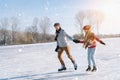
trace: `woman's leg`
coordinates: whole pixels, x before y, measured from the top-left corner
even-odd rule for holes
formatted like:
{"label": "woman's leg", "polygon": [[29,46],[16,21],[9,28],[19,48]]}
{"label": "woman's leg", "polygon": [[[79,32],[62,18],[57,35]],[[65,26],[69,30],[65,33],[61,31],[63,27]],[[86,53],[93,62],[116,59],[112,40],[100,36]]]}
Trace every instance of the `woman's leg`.
{"label": "woman's leg", "polygon": [[90,71],[91,69],[91,49],[89,47],[88,50],[87,55],[88,53],[87,57],[88,61],[88,69],[87,67],[86,71]]}
{"label": "woman's leg", "polygon": [[88,48],[88,49],[87,55],[88,53],[87,57],[88,61],[88,66],[91,66],[91,48]]}
{"label": "woman's leg", "polygon": [[91,53],[91,58],[93,65],[93,67],[92,72],[97,70],[94,58],[95,50],[95,48],[92,48]]}

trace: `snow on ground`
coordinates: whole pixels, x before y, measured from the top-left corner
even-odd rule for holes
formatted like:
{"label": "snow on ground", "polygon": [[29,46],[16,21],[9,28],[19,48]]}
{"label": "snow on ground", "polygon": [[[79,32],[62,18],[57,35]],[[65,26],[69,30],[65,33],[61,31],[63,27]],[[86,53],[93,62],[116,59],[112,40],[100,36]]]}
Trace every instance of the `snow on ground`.
{"label": "snow on ground", "polygon": [[71,49],[71,53],[74,57],[76,61],[78,64],[78,70],[76,71],[74,71],[72,63],[70,61],[64,53],[63,57],[66,63],[68,70],[63,72],[57,72],[57,69],[60,68],[60,64],[57,58],[57,54],[54,50],[56,46],[56,43],[47,43],[37,44],[13,46],[4,46],[6,47],[1,46],[0,49],[0,80],[120,80],[120,38],[112,38],[110,39],[104,39],[107,45],[105,46],[98,44],[98,45],[95,56],[98,69],[98,71],[93,73],[91,72],[85,72],[85,70],[87,67],[87,55],[85,49],[83,49],[81,44],[76,44],[72,42],[70,42]]}

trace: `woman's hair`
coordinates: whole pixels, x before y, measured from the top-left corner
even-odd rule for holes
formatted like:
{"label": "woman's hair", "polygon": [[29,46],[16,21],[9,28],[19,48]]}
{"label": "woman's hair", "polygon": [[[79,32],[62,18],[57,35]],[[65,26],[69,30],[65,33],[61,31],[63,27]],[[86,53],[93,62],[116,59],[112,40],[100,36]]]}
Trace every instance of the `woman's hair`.
{"label": "woman's hair", "polygon": [[90,42],[91,39],[94,39],[94,34],[95,33],[91,32],[91,26],[89,25],[85,25],[83,28],[83,30],[87,30],[87,32],[85,34],[85,40],[84,47],[87,47]]}

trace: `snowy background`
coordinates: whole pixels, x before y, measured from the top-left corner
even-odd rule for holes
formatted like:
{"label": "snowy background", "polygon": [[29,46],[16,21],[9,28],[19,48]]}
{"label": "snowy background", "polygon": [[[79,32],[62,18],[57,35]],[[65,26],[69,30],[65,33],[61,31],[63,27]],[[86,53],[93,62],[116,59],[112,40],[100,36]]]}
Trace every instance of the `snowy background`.
{"label": "snowy background", "polygon": [[107,45],[105,46],[99,44],[97,48],[95,58],[96,58],[96,62],[98,67],[98,71],[96,72],[86,72],[85,70],[87,67],[87,55],[85,50],[83,49],[81,44],[76,44],[72,42],[70,42],[71,49],[71,53],[74,57],[76,61],[78,64],[78,70],[76,71],[74,71],[72,63],[70,61],[64,53],[63,57],[66,63],[67,69],[68,67],[67,71],[61,72],[57,72],[57,69],[60,68],[60,64],[57,58],[57,53],[54,52],[55,46],[56,48],[56,43],[51,43],[33,44],[29,45],[11,46],[1,46],[0,49],[0,80],[120,80],[120,38],[112,38],[110,39],[103,39],[103,41],[105,41]]}
{"label": "snowy background", "polygon": [[[51,21],[51,25],[52,27],[55,22],[60,22],[62,26],[68,33],[72,35],[78,33],[79,31],[79,26],[78,28],[74,28],[76,27],[76,18],[75,20],[76,14],[80,11],[91,10],[96,10],[100,11],[104,13],[105,18],[102,24],[101,24],[99,29],[101,34],[119,34],[119,27],[120,15],[119,17],[120,11],[120,0],[34,0],[36,1],[32,0],[0,0],[0,19],[8,17],[7,18],[15,17],[19,19],[20,23],[18,27],[20,27],[20,31],[21,29],[22,31],[27,27],[33,25],[31,24],[34,17],[40,18],[45,17],[49,17]],[[52,31],[51,29],[51,33],[54,34],[54,30]],[[86,21],[85,23],[87,23]]]}

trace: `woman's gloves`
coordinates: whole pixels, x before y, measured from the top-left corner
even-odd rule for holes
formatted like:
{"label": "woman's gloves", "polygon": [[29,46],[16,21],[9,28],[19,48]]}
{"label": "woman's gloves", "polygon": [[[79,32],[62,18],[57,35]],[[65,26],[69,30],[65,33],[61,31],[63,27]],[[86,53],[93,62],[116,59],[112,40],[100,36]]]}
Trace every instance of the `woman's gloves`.
{"label": "woman's gloves", "polygon": [[100,41],[101,44],[106,45],[103,41]]}
{"label": "woman's gloves", "polygon": [[[78,43],[80,43],[80,40],[74,39],[73,42]],[[100,41],[101,44],[105,45],[107,44],[102,41]]]}
{"label": "woman's gloves", "polygon": [[74,39],[73,42],[78,43],[80,43],[80,41],[76,39]]}

